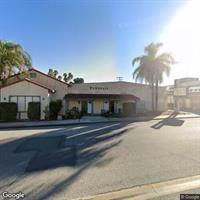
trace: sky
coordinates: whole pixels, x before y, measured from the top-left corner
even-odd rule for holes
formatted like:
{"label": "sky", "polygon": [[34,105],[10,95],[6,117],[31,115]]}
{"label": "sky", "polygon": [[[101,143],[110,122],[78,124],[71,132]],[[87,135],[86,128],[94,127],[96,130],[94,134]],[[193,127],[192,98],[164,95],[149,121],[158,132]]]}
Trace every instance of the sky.
{"label": "sky", "polygon": [[[109,81],[115,81],[118,76],[122,76],[124,81],[133,81],[132,75],[133,69],[131,63],[133,58],[143,54],[144,47],[152,42],[167,42],[168,51],[177,50],[173,45],[177,39],[173,37],[176,25],[183,21],[182,11],[190,1],[178,0],[80,0],[35,0],[31,1],[15,0],[0,0],[1,11],[0,24],[0,39],[11,41],[21,44],[27,52],[31,55],[34,67],[46,73],[49,68],[57,69],[60,74],[67,72],[72,72],[75,77],[83,77],[86,82]],[[181,62],[178,69],[172,69],[172,77],[165,79],[164,84],[172,84],[174,78],[188,75],[187,70],[183,73],[179,73]],[[186,38],[182,38],[178,45]],[[180,38],[179,33],[175,37]],[[194,73],[190,76],[198,75]],[[188,37],[186,33],[184,37]],[[182,49],[182,45],[178,50]]]}

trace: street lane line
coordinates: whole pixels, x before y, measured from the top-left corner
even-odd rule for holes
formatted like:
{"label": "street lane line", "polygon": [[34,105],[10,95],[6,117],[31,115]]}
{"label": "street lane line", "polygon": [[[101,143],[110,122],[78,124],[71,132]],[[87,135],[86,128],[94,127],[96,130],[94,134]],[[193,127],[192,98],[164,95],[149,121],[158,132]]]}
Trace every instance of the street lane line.
{"label": "street lane line", "polygon": [[190,190],[199,188],[200,191],[200,175],[196,175],[198,176],[193,176],[184,178],[174,179],[174,180],[157,183],[149,184],[147,185],[137,186],[130,188],[120,190],[112,192],[105,193],[78,199],[76,200],[123,200],[121,199],[130,200],[147,200],[163,196],[168,195],[179,193]]}
{"label": "street lane line", "polygon": [[79,136],[80,136],[90,133],[98,131],[109,128],[111,128],[111,127],[119,125],[121,123],[117,123],[115,124],[114,124],[106,126],[100,128],[94,129],[87,131],[77,134],[75,134],[71,136],[67,136],[67,139],[72,138]]}

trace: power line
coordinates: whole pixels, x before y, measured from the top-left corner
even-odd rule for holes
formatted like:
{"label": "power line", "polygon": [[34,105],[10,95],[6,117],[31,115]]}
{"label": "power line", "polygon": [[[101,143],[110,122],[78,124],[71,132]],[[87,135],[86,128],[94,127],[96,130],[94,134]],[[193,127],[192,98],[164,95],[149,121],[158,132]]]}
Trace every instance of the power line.
{"label": "power line", "polygon": [[120,76],[115,78],[119,81],[123,81],[123,77]]}

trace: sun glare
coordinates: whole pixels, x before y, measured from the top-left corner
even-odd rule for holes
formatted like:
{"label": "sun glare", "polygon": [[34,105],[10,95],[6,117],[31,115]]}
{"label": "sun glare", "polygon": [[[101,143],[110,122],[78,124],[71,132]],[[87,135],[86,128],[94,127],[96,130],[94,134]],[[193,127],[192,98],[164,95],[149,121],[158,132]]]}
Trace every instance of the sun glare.
{"label": "sun glare", "polygon": [[171,76],[174,80],[174,78],[186,77],[191,76],[200,77],[200,0],[196,0],[192,1],[187,1],[185,5],[177,12],[175,16],[169,24],[165,29],[161,37],[165,47],[165,50],[172,52],[178,62],[178,64],[174,66],[171,72]]}

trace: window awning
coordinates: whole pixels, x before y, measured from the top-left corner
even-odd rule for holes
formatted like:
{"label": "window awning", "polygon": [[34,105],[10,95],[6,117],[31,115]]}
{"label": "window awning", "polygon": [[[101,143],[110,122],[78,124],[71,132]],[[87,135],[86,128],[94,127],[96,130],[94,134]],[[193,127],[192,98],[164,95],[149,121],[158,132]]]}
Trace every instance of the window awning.
{"label": "window awning", "polygon": [[101,99],[118,100],[133,100],[137,101],[141,99],[140,98],[135,96],[136,95],[126,94],[91,94],[75,93],[68,93],[70,94],[66,94],[64,98],[67,99],[74,99],[78,100],[87,99]]}

